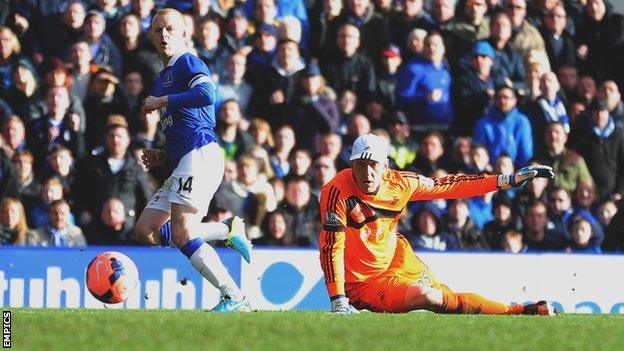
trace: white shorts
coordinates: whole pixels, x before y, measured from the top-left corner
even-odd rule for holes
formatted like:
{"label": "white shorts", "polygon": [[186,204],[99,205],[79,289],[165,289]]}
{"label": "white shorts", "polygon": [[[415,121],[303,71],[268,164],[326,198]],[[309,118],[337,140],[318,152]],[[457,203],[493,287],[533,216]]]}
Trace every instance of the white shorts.
{"label": "white shorts", "polygon": [[202,216],[206,215],[211,201],[222,180],[224,172],[224,158],[222,150],[216,142],[212,142],[198,149],[193,150],[185,155],[180,161],[177,167],[173,170],[172,174],[151,198],[146,207],[161,210],[167,212],[171,212],[171,203],[186,205],[195,208]]}

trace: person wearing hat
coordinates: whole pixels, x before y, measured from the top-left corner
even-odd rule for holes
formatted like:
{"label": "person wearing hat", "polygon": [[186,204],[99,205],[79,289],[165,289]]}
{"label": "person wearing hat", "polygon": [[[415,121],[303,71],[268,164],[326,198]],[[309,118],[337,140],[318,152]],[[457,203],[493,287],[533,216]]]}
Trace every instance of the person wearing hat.
{"label": "person wearing hat", "polygon": [[549,315],[553,312],[545,300],[533,304],[509,306],[489,300],[475,294],[456,293],[436,279],[430,270],[417,258],[405,237],[395,231],[401,212],[408,202],[450,198],[467,198],[510,187],[521,187],[534,178],[553,178],[551,167],[538,165],[523,168],[511,174],[487,175],[450,175],[436,180],[409,172],[403,172],[389,169],[388,152],[389,145],[386,139],[370,134],[359,136],[353,143],[350,159],[351,167],[340,172],[322,188],[320,202],[320,213],[322,229],[319,236],[320,262],[331,303],[332,313],[357,313],[356,308],[365,308],[372,311],[400,313],[420,309],[443,313],[520,314]]}
{"label": "person wearing hat", "polygon": [[299,74],[299,87],[297,96],[293,100],[293,104],[289,111],[291,111],[291,124],[295,131],[297,136],[297,142],[299,146],[311,150],[315,148],[317,142],[321,135],[332,132],[337,132],[339,127],[340,117],[337,105],[326,93],[325,81],[318,65],[311,63]]}
{"label": "person wearing hat", "polygon": [[431,131],[447,130],[450,126],[453,119],[453,107],[451,103],[451,87],[452,79],[448,68],[445,62],[445,45],[441,34],[434,33],[427,36],[425,40],[424,59],[417,58],[407,63],[399,70],[396,91],[397,108],[405,112],[412,129],[422,134]]}
{"label": "person wearing hat", "polygon": [[384,107],[388,110],[390,110],[396,106],[395,92],[397,81],[397,73],[402,62],[401,53],[399,47],[391,45],[381,52],[381,68],[379,76],[377,80],[377,90],[383,99]]}
{"label": "person wearing hat", "polygon": [[495,87],[508,84],[506,74],[495,69],[494,64],[496,54],[490,43],[486,41],[477,41],[473,47],[471,54],[470,65],[464,70],[460,67],[454,83],[454,110],[455,112],[452,129],[454,135],[468,136],[473,134],[476,122],[484,113],[487,107],[490,106],[492,98],[494,94]]}
{"label": "person wearing hat", "polygon": [[270,68],[277,50],[277,30],[275,26],[270,24],[264,24],[259,27],[255,33],[253,47],[247,58],[247,80],[254,88],[254,90],[261,89],[266,82],[263,82],[263,76],[266,70]]}
{"label": "person wearing hat", "polygon": [[621,128],[616,127],[614,118],[609,111],[609,105],[606,100],[594,99],[591,103],[586,116],[582,117],[573,125],[569,140],[569,147],[581,155],[585,160],[598,191],[597,196],[599,201],[610,198],[616,200],[621,199],[624,192],[624,133]]}
{"label": "person wearing hat", "polygon": [[231,53],[241,50],[245,51],[245,55],[251,49],[250,45],[253,39],[249,32],[249,23],[247,17],[245,16],[244,9],[238,6],[230,8],[227,15],[223,34],[219,44],[226,48]]}
{"label": "person wearing hat", "polygon": [[405,115],[402,111],[398,110],[390,114],[388,129],[390,136],[391,145],[389,155],[392,160],[398,169],[402,170],[408,167],[416,159],[418,147],[419,146],[416,140],[410,137],[411,131],[409,124]]}

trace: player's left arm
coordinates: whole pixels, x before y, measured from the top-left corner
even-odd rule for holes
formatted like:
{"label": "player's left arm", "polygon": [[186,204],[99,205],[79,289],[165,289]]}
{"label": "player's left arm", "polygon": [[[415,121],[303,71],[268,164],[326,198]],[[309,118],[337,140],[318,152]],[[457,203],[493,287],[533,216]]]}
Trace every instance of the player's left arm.
{"label": "player's left arm", "polygon": [[489,192],[501,189],[516,188],[522,187],[529,181],[536,177],[540,177],[550,179],[554,178],[553,170],[550,166],[536,165],[525,167],[509,175],[466,174],[456,175],[450,175],[436,179],[429,178],[409,172],[403,172],[404,178],[409,181],[412,194],[409,201],[441,199],[450,199],[467,198],[482,195]]}

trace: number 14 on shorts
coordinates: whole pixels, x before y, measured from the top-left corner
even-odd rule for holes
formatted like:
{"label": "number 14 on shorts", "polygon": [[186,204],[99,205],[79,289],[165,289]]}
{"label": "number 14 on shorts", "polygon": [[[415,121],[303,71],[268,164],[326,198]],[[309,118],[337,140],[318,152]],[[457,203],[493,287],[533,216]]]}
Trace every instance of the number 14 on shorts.
{"label": "number 14 on shorts", "polygon": [[193,176],[188,176],[190,177],[181,177],[177,178],[178,182],[177,183],[177,188],[176,192],[180,195],[190,195],[192,191],[192,188]]}

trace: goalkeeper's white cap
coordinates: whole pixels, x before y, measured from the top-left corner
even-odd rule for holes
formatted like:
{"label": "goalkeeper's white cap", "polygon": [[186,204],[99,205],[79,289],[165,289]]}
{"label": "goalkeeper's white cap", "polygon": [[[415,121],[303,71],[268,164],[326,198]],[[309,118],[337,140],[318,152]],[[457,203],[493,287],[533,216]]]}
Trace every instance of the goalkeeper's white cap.
{"label": "goalkeeper's white cap", "polygon": [[387,140],[381,137],[371,134],[367,134],[359,137],[354,141],[351,152],[350,161],[361,159],[373,160],[380,163],[384,163],[388,157],[388,152],[389,144]]}

